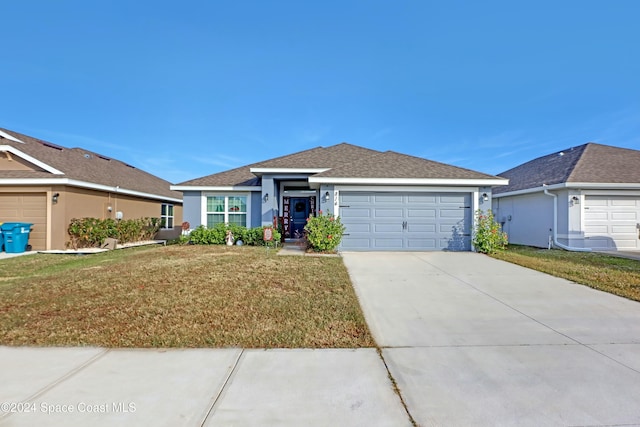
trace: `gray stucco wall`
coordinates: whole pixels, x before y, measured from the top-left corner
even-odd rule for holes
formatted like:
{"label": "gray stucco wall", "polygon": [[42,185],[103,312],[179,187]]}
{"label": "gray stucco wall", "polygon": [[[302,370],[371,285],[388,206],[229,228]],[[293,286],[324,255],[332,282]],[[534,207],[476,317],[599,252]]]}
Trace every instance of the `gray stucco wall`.
{"label": "gray stucco wall", "polygon": [[538,247],[547,247],[553,224],[553,198],[541,192],[537,193],[493,199],[493,209],[496,221],[503,224],[503,230],[508,234],[509,242],[515,244],[528,245]]}
{"label": "gray stucco wall", "polygon": [[184,191],[183,194],[183,215],[184,221],[189,222],[191,229],[195,228],[201,225],[201,205],[202,201],[201,192],[197,191]]}

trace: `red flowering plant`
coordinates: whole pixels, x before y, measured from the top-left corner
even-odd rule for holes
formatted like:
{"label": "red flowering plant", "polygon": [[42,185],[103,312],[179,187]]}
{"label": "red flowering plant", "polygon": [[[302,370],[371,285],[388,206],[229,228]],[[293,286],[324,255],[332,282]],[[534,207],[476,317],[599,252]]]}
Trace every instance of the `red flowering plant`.
{"label": "red flowering plant", "polygon": [[320,209],[317,216],[308,218],[305,229],[308,245],[313,251],[320,252],[334,252],[340,243],[345,227],[341,224],[340,219],[329,213],[325,215]]}
{"label": "red flowering plant", "polygon": [[494,253],[505,248],[508,243],[507,234],[501,230],[500,225],[495,221],[493,213],[491,209],[484,212],[479,209],[476,213],[476,221],[473,236],[473,244],[477,252],[484,253]]}

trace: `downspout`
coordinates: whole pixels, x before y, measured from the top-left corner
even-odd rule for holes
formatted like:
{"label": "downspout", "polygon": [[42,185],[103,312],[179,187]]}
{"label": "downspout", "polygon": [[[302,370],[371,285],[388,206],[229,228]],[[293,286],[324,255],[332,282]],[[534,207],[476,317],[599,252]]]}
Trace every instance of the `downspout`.
{"label": "downspout", "polygon": [[553,228],[552,232],[553,240],[554,245],[568,251],[591,252],[591,248],[582,248],[572,247],[559,243],[557,239],[557,201],[558,197],[556,194],[550,193],[546,187],[546,184],[543,184],[544,193],[545,195],[553,197]]}

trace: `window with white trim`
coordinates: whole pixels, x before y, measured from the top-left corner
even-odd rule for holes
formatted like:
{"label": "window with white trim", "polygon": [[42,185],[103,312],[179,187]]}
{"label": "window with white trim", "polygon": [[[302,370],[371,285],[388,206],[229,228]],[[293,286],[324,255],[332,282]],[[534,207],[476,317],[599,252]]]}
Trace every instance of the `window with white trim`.
{"label": "window with white trim", "polygon": [[209,229],[219,223],[239,225],[247,227],[248,211],[248,196],[244,195],[212,195],[206,197],[206,224]]}
{"label": "window with white trim", "polygon": [[161,214],[160,218],[161,222],[161,229],[173,229],[174,225],[174,205],[170,204],[161,204]]}

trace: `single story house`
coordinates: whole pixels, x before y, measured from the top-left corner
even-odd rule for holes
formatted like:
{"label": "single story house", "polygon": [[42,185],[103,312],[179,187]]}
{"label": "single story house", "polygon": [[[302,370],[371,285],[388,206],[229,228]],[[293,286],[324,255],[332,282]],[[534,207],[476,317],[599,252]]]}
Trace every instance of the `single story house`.
{"label": "single story house", "polygon": [[508,234],[510,243],[546,247],[553,243],[557,246],[570,249],[617,250],[640,250],[640,151],[592,143],[588,143],[534,159],[498,175],[509,179],[509,185],[495,189],[493,196],[493,209],[497,219],[503,224],[503,230]]}
{"label": "single story house", "polygon": [[507,179],[391,151],[382,152],[346,143],[325,147],[319,147],[221,172],[173,185],[171,189],[183,192],[185,220],[193,227],[199,225],[210,227],[218,223],[229,223],[252,227],[280,223],[286,239],[294,239],[302,235],[307,218],[321,210],[339,216],[346,229],[341,245],[341,250],[470,250],[473,213],[478,209],[491,206],[492,186],[507,185]]}
{"label": "single story house", "polygon": [[153,175],[122,162],[81,148],[68,148],[5,129],[0,128],[0,222],[23,222],[34,223],[28,242],[34,250],[64,249],[69,239],[67,229],[71,219],[85,217],[127,219],[146,217],[161,218],[163,227],[157,238],[172,238],[180,235],[182,220],[182,196],[180,192],[170,190],[170,183]]}

